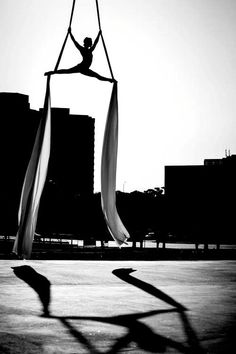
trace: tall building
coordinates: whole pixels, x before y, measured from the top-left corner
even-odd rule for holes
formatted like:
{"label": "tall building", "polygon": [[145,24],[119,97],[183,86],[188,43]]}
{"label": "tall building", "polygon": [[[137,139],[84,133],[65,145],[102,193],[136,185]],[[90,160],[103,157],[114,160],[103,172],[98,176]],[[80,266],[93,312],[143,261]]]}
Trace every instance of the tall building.
{"label": "tall building", "polygon": [[[86,196],[93,194],[94,166],[94,119],[88,116],[74,115],[70,114],[69,109],[59,108],[52,108],[52,130],[51,153],[47,178],[42,198],[42,203],[53,207],[58,200],[63,201],[75,198],[80,195]],[[0,227],[0,233],[15,233],[17,229],[17,215],[21,191],[26,170],[29,161],[42,110],[38,111],[30,109],[29,96],[17,93],[6,93],[4,92],[0,94],[0,159],[1,163],[0,186],[0,210],[1,214]],[[68,206],[63,205],[64,209]]]}
{"label": "tall building", "polygon": [[203,165],[183,166],[165,166],[165,190],[168,207],[169,227],[174,231],[188,237],[192,236],[202,241],[207,239],[212,241],[217,240],[226,241],[235,240],[236,234],[234,205],[236,196],[236,154],[222,159],[206,159]]}
{"label": "tall building", "polygon": [[17,226],[17,214],[19,203],[21,190],[27,165],[30,155],[39,119],[39,112],[30,109],[28,96],[17,93],[4,93],[0,93],[0,159],[1,163],[0,186],[0,211],[1,215],[0,224],[0,232],[5,233],[15,233]]}
{"label": "tall building", "polygon": [[63,193],[70,194],[74,196],[85,195],[89,195],[93,194],[94,182],[94,137],[95,129],[94,124],[95,120],[88,116],[82,115],[74,115],[70,114],[69,109],[59,108],[52,108],[51,112],[52,124],[52,129],[51,152],[49,163],[48,176],[48,182],[51,183],[56,184]]}

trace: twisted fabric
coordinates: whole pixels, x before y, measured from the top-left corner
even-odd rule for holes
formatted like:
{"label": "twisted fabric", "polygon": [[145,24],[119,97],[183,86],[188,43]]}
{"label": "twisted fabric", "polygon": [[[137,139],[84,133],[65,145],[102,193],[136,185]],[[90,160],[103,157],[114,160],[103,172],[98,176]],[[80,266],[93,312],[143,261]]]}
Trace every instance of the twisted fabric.
{"label": "twisted fabric", "polygon": [[[46,90],[43,113],[40,122],[31,156],[26,173],[22,190],[18,216],[18,220],[19,226],[14,245],[13,250],[19,257],[28,259],[31,255],[32,247],[37,221],[38,212],[40,201],[46,178],[50,153],[51,129],[51,115],[50,92],[50,75],[47,79]],[[118,111],[117,88],[117,82],[114,81],[105,129],[102,154],[101,173],[101,200],[103,213],[109,230],[113,238],[120,247],[130,237],[119,216],[116,207],[116,173],[117,159],[118,137]],[[68,37],[69,32],[67,32],[55,67],[55,71],[58,69]],[[106,56],[112,79],[114,78],[103,35],[101,33],[103,46]],[[73,1],[69,24],[69,28],[71,27],[76,0]],[[96,0],[96,5],[99,28],[101,31],[101,26],[98,1]]]}
{"label": "twisted fabric", "polygon": [[41,195],[43,190],[46,178],[50,153],[51,123],[50,89],[50,78],[48,78],[47,82],[44,107],[37,133],[31,156],[27,169],[22,190],[20,204],[18,214],[18,222],[19,226],[13,248],[13,252],[17,254],[20,257],[27,259],[31,256],[32,247],[37,221],[38,212]]}
{"label": "twisted fabric", "polygon": [[101,196],[102,208],[107,226],[113,238],[120,247],[126,240],[130,237],[128,232],[122,222],[118,214],[116,206],[116,173],[117,161],[118,139],[118,111],[117,88],[117,82],[113,86],[109,108],[107,118],[104,136],[102,153],[101,172]]}
{"label": "twisted fabric", "polygon": [[[31,156],[27,169],[23,185],[18,215],[18,230],[12,251],[20,257],[28,259],[31,255],[32,247],[37,221],[39,205],[47,174],[48,164],[50,155],[51,133],[51,113],[50,90],[50,76],[47,77],[46,90],[44,103],[44,107]],[[67,33],[56,63],[55,70],[58,68],[68,37],[69,33]],[[72,22],[75,4],[76,0],[73,0],[69,24],[69,28]]]}
{"label": "twisted fabric", "polygon": [[[121,246],[130,237],[118,214],[116,206],[116,175],[117,161],[118,139],[118,99],[117,94],[118,86],[116,80],[113,85],[105,129],[103,143],[101,169],[101,200],[102,208],[106,223],[111,235],[118,245]],[[112,79],[114,80],[114,77],[105,42],[102,32],[101,32],[101,36],[105,54]],[[98,2],[98,0],[96,0],[96,6],[99,30],[101,31],[101,24]]]}

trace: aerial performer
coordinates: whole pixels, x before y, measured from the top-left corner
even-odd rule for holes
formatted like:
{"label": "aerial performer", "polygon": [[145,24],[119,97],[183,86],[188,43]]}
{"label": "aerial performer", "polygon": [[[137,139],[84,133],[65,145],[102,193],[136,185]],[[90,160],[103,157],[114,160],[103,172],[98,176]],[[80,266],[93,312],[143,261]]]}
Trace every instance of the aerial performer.
{"label": "aerial performer", "polygon": [[93,44],[91,37],[86,37],[83,42],[84,44],[83,46],[78,43],[75,39],[71,31],[71,27],[69,27],[68,32],[75,46],[79,51],[82,57],[82,61],[80,63],[73,67],[66,69],[62,69],[51,71],[45,73],[46,76],[56,74],[65,74],[80,73],[87,76],[94,77],[102,81],[116,82],[114,78],[107,78],[102,76],[90,69],[91,63],[92,65],[93,56],[93,52],[96,47],[98,42],[101,35],[101,30],[99,30],[98,34]]}
{"label": "aerial performer", "polygon": [[[99,31],[94,43],[91,38],[85,37],[83,47],[77,42],[71,32],[71,26],[75,4],[76,0],[73,0],[71,15],[67,33],[54,69],[55,70],[44,73],[47,77],[46,90],[43,110],[35,141],[29,163],[26,172],[21,195],[18,216],[18,230],[13,248],[13,253],[24,259],[29,259],[31,255],[33,242],[37,224],[37,220],[40,201],[46,179],[50,154],[51,130],[51,110],[50,85],[51,75],[58,74],[67,74],[78,73],[104,81],[108,81],[113,83],[110,102],[108,110],[103,142],[101,169],[101,205],[106,223],[111,235],[119,247],[130,237],[118,214],[116,206],[116,176],[118,141],[118,103],[117,82],[114,77],[103,35],[101,29],[98,1],[96,3]],[[101,38],[108,65],[110,70],[111,78],[104,77],[90,69],[93,58],[93,52],[97,45],[99,38]],[[69,35],[82,56],[82,61],[74,67],[66,69],[58,69],[67,41]]]}

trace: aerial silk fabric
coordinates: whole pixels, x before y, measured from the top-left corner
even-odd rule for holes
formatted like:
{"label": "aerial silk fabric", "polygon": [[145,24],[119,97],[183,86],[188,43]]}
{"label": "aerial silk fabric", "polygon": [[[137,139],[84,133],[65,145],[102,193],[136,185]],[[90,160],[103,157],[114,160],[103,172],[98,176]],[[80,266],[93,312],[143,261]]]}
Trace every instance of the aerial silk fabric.
{"label": "aerial silk fabric", "polygon": [[27,259],[29,259],[31,255],[32,247],[37,221],[38,212],[41,195],[43,190],[46,177],[50,153],[51,127],[51,116],[50,93],[50,76],[47,80],[46,92],[43,111],[37,133],[31,156],[27,169],[22,190],[20,204],[18,214],[18,222],[19,226],[14,245],[13,250],[18,256]]}
{"label": "aerial silk fabric", "polygon": [[116,206],[116,174],[117,160],[118,138],[118,111],[117,88],[117,83],[114,82],[111,97],[108,112],[104,136],[103,145],[101,167],[101,196],[102,208],[107,226],[109,230],[111,235],[118,245],[121,246],[130,237],[128,232],[122,222],[118,214]]}

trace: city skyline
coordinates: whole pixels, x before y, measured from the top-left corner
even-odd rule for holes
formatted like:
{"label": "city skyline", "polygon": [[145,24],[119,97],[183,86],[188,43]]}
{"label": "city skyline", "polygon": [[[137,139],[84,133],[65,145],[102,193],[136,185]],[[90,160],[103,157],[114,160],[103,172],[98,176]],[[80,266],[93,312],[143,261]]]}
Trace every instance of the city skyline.
{"label": "city skyline", "polygon": [[[37,110],[31,108],[29,96],[18,92],[0,92],[0,98],[5,98],[5,103],[12,104],[15,108],[19,105],[18,109],[20,108],[24,110],[20,111],[19,109],[18,125],[19,123],[19,119],[23,119],[21,123],[25,126],[28,119],[28,115],[32,115],[31,119],[32,119],[31,125],[27,129],[28,138],[30,138],[31,143],[28,142],[28,154],[33,146],[33,142],[35,138],[39,122],[39,114],[43,109],[42,107]],[[58,134],[58,126],[55,130],[55,125],[56,121],[61,125],[60,132],[62,131],[62,127],[66,121],[66,118],[73,118],[73,120],[78,119],[79,126],[81,123],[81,119],[90,120],[95,122],[95,118],[86,115],[72,114],[71,115],[70,108],[66,107],[51,107],[52,120],[52,130],[54,134],[52,132],[52,139],[54,140],[55,133]],[[212,164],[216,164],[220,163],[226,159],[230,158],[234,158],[235,154],[231,154],[230,149],[225,149],[224,155],[219,158],[213,158],[209,159],[205,156],[203,160],[200,164],[196,165],[192,163],[188,165],[165,165],[164,169],[171,167],[203,167],[207,163]],[[84,156],[83,159],[89,163],[94,164],[94,156],[92,157],[90,150],[90,156]],[[91,140],[90,134],[87,135],[88,131],[79,131],[80,135],[83,136],[83,140],[87,136]],[[60,160],[60,154],[55,154],[54,147],[51,152],[51,156],[53,153],[53,161],[57,156],[59,157],[58,161]],[[24,111],[27,112],[27,121],[24,120]],[[75,152],[73,157],[76,161],[76,151],[74,147],[73,150]],[[52,177],[48,172],[47,181]],[[165,189],[165,178],[163,185],[161,188]],[[61,119],[63,116],[64,122],[62,125]],[[79,150],[77,155],[81,155],[81,151]],[[124,191],[125,187],[123,184],[123,189],[118,191]],[[12,148],[14,151],[14,144],[12,144]],[[71,143],[76,141],[72,139]],[[59,170],[60,168],[58,162],[57,162]],[[64,161],[66,156],[64,153]],[[81,188],[81,184],[77,186]],[[74,183],[75,188],[77,183]],[[10,134],[8,131],[6,135]],[[54,184],[54,177],[52,181]],[[90,175],[93,176],[94,172]],[[72,169],[70,173],[73,173]],[[12,124],[14,120],[14,116],[13,119]],[[95,130],[95,125],[93,129]],[[59,148],[59,144],[57,143],[57,144]],[[36,114],[37,120],[35,117]],[[59,138],[62,139],[62,136]],[[94,182],[91,184],[94,185]]]}
{"label": "city skyline", "polygon": [[[99,2],[103,32],[106,42],[114,73],[119,83],[118,87],[120,120],[118,164],[117,169],[117,189],[127,191],[148,189],[164,185],[164,165],[177,165],[202,164],[204,158],[222,158],[226,149],[234,154],[236,150],[235,129],[236,107],[235,103],[236,83],[236,70],[234,65],[236,57],[236,4],[231,0],[202,1],[180,0],[159,1],[153,0],[126,1],[104,0]],[[43,74],[54,67],[59,50],[67,30],[72,1],[60,0],[49,2],[45,0],[37,1],[21,0],[21,2],[2,0],[0,6],[0,16],[2,27],[0,38],[0,48],[2,55],[0,62],[0,91],[9,92],[17,92],[29,95],[32,109],[42,108],[46,81]],[[95,191],[100,191],[100,163],[103,134],[112,84],[77,75],[54,76],[52,80],[52,107],[69,107],[72,114],[86,114],[95,118]],[[74,35],[80,43],[87,34],[94,39],[98,30],[95,5],[95,1],[77,0],[72,27]],[[109,73],[100,42],[94,54],[93,69],[104,75]],[[61,67],[66,68],[79,62],[80,57],[69,41],[62,59]]]}

